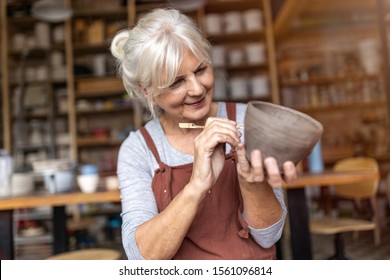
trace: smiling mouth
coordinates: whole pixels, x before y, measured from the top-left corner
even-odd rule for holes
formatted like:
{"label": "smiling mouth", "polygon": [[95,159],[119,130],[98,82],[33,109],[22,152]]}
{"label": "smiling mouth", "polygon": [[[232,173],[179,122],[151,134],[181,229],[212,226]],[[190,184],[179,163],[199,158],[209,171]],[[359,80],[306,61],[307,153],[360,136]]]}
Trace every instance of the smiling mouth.
{"label": "smiling mouth", "polygon": [[189,103],[185,104],[186,106],[193,107],[199,107],[203,105],[205,101],[205,97],[204,97],[198,101],[193,103]]}

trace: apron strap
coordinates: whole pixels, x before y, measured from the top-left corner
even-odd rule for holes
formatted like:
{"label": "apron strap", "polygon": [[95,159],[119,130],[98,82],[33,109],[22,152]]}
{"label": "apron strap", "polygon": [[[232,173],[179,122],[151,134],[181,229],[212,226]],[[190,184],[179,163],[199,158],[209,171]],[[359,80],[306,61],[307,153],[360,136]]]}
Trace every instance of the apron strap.
{"label": "apron strap", "polygon": [[228,116],[228,119],[231,120],[236,121],[236,104],[232,102],[227,102],[226,104],[226,108]]}
{"label": "apron strap", "polygon": [[141,127],[140,130],[140,131],[143,136],[145,140],[147,145],[153,154],[155,158],[159,165],[160,165],[161,161],[156,147],[152,138],[149,133],[146,129],[145,127]]}
{"label": "apron strap", "polygon": [[[230,120],[236,121],[236,103],[230,102],[226,102],[226,108],[229,121]],[[231,147],[231,151],[233,152],[233,156],[236,160],[236,152],[235,154],[236,148],[232,146]]]}

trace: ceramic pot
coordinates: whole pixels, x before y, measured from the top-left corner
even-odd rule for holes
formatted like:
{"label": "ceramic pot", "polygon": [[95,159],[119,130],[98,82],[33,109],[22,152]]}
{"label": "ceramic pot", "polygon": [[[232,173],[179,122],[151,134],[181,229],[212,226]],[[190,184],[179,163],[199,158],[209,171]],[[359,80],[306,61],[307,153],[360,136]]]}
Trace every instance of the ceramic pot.
{"label": "ceramic pot", "polygon": [[309,155],[315,145],[321,137],[323,132],[323,125],[309,116],[293,109],[271,103],[259,101],[249,101],[245,118],[245,132],[246,156],[250,160],[250,153],[255,149],[260,149],[264,159],[268,157],[274,157],[277,161],[282,172],[283,162],[290,161],[296,164]]}

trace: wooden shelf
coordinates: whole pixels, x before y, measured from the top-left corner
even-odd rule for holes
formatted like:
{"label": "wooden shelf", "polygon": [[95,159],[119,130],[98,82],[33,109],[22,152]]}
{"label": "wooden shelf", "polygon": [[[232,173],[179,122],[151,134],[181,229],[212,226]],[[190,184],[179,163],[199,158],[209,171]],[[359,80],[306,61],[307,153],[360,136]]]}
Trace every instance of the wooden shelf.
{"label": "wooden shelf", "polygon": [[343,83],[352,81],[373,80],[381,78],[382,77],[378,74],[379,75],[375,75],[355,74],[357,75],[352,75],[336,77],[324,77],[310,78],[307,80],[300,80],[282,81],[281,84],[282,87],[295,87],[313,85],[322,85],[339,83]]}
{"label": "wooden shelf", "polygon": [[100,18],[112,18],[119,19],[122,17],[123,19],[127,19],[127,14],[128,10],[127,7],[119,7],[121,8],[105,9],[96,9],[86,10],[88,9],[82,10],[75,10],[73,16],[75,18],[86,17],[91,18],[95,17]]}
{"label": "wooden shelf", "polygon": [[244,11],[250,9],[256,8],[257,9],[262,9],[262,1],[254,0],[245,0],[247,1],[234,0],[222,1],[215,0],[211,1],[208,1],[205,7],[205,11],[208,13],[223,13],[231,11]]}
{"label": "wooden shelf", "polygon": [[77,143],[78,147],[89,147],[108,146],[119,146],[122,142],[122,140],[113,139],[109,138],[105,138],[101,137],[102,138],[96,137],[80,137],[77,139]]}
{"label": "wooden shelf", "polygon": [[76,80],[76,86],[75,86],[77,98],[82,97],[107,96],[116,95],[119,93],[124,93],[125,91],[121,80],[115,77],[98,77],[94,78],[80,78]]}
{"label": "wooden shelf", "polygon": [[324,111],[347,111],[357,109],[364,109],[370,107],[382,107],[386,106],[386,101],[380,100],[379,101],[363,102],[359,102],[348,104],[340,104],[326,105],[308,106],[294,107],[296,110],[310,114],[312,113]]}
{"label": "wooden shelf", "polygon": [[[64,79],[52,79],[48,80],[29,80],[25,81],[26,86],[44,86],[48,84],[56,84],[60,85],[62,84],[66,84],[67,81]],[[9,86],[13,87],[21,85],[20,84],[20,82],[13,80],[11,82],[10,80]]]}
{"label": "wooden shelf", "polygon": [[107,52],[107,51],[109,48],[110,44],[109,42],[103,43],[98,43],[94,44],[88,43],[79,43],[75,42],[74,45],[73,50],[75,55],[90,55],[96,53]]}
{"label": "wooden shelf", "polygon": [[83,110],[79,110],[77,111],[77,115],[81,116],[86,115],[94,115],[98,114],[98,115],[102,114],[115,113],[129,113],[129,114],[133,113],[133,107],[131,106],[119,106],[121,107],[105,108],[99,109]]}
{"label": "wooden shelf", "polygon": [[233,44],[238,44],[236,43],[242,44],[248,42],[256,42],[265,40],[265,32],[262,30],[257,30],[259,31],[245,32],[227,34],[213,35],[208,36],[208,40],[213,44],[215,45],[220,44],[224,44],[228,43]]}
{"label": "wooden shelf", "polygon": [[227,71],[228,72],[233,72],[231,73],[238,72],[261,72],[268,71],[268,65],[264,64],[243,64],[239,65],[233,65],[235,66],[229,65],[218,67],[215,68],[219,69],[223,69]]}

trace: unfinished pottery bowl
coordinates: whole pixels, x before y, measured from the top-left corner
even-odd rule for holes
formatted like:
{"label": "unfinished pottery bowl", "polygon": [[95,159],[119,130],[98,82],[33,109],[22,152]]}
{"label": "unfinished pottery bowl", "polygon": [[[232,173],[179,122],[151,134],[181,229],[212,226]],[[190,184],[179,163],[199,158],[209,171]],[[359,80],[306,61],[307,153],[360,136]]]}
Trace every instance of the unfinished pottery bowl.
{"label": "unfinished pottery bowl", "polygon": [[323,127],[321,123],[309,116],[301,112],[279,105],[267,102],[257,101],[249,101],[245,118],[245,132],[246,156],[250,161],[250,153],[255,149],[259,149],[262,153],[264,159],[268,157],[274,157],[277,161],[281,171],[284,162],[291,161],[296,164],[303,159],[308,156],[315,145],[321,137],[323,132]]}

